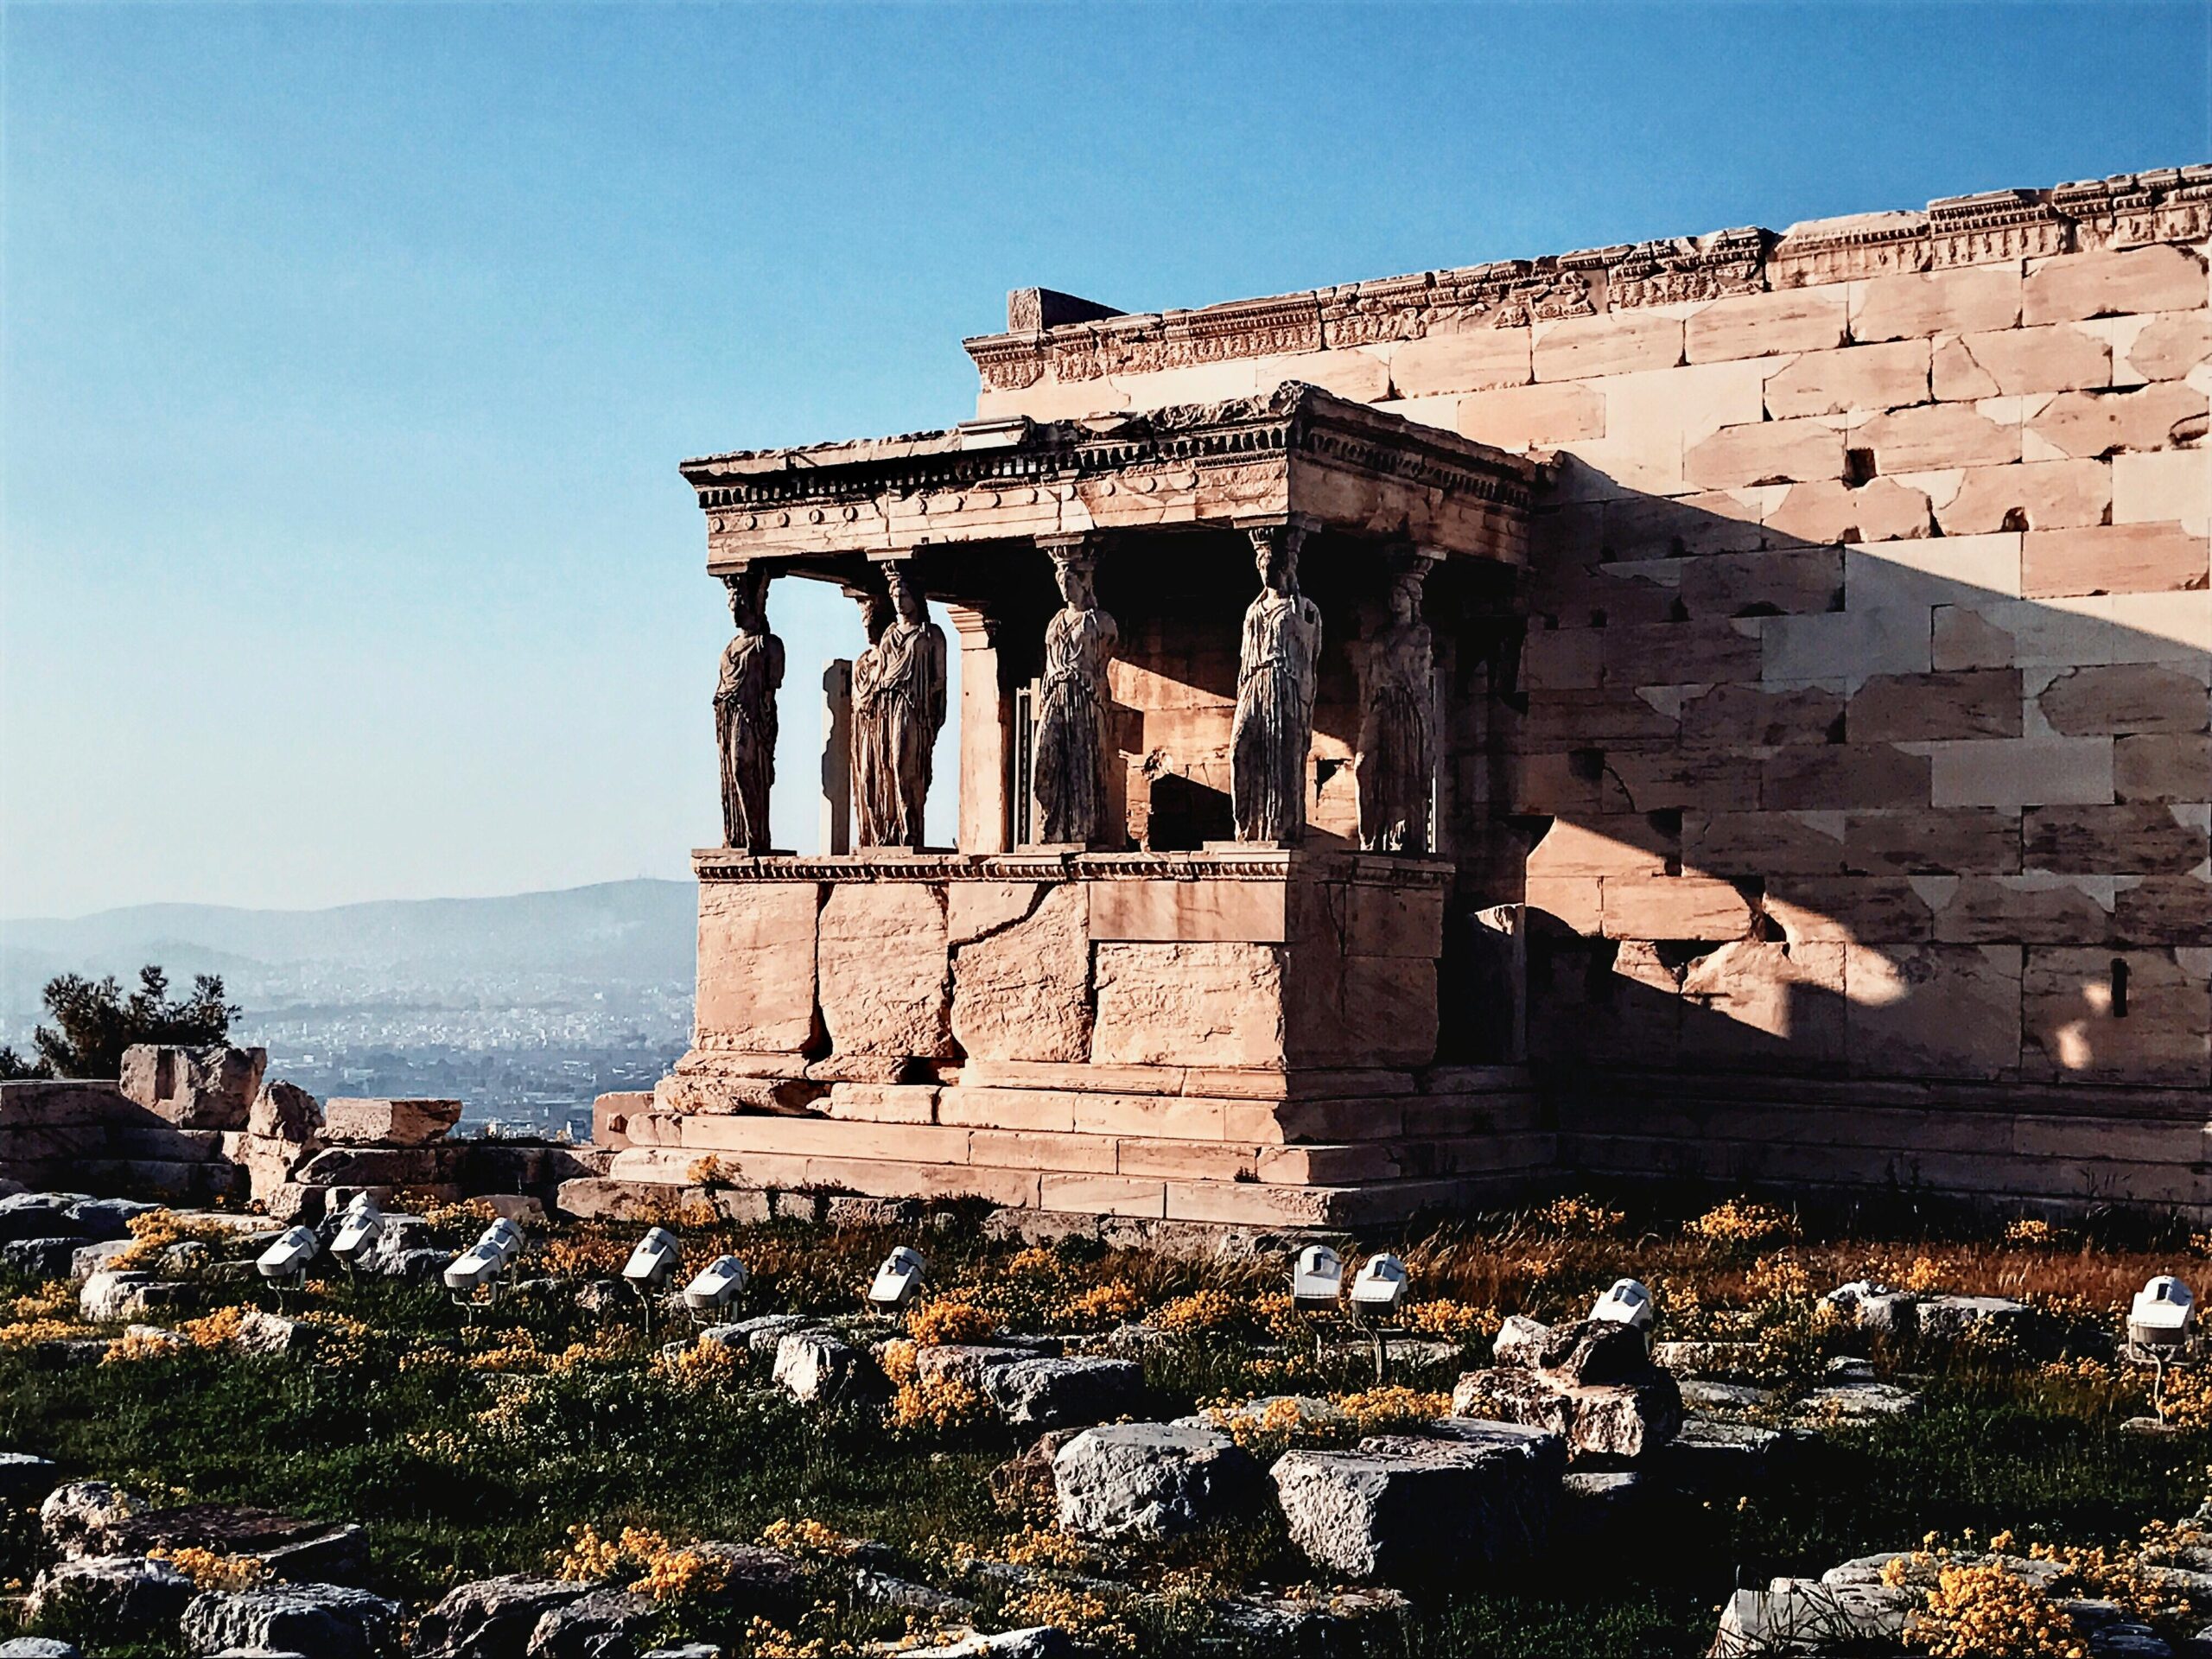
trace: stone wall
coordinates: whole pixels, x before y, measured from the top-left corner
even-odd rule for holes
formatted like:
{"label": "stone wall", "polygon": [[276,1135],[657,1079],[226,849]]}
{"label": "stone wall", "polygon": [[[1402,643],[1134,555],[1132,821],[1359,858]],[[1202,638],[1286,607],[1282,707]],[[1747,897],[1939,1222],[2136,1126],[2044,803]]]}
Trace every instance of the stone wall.
{"label": "stone wall", "polygon": [[648,1099],[602,1102],[594,1139],[615,1151],[606,1181],[563,1194],[563,1205],[605,1208],[625,1186],[651,1200],[671,1186],[839,1190],[881,1197],[982,1196],[1001,1205],[1174,1221],[1274,1225],[1385,1220],[1500,1192],[1552,1158],[1522,1068],[1437,1066],[1436,989],[1446,867],[1319,849],[1192,855],[956,855],[791,861],[701,854],[700,990],[693,1049]]}
{"label": "stone wall", "polygon": [[[1518,651],[1463,662],[1453,681],[1447,785],[1463,908],[1526,900],[1530,1054],[1555,1067],[1596,1068],[1597,1087],[1562,1086],[1562,1130],[1625,1074],[1693,1104],[1730,1072],[1909,1082],[1929,1136],[1989,1084],[2078,1090],[2083,1124],[2203,1113],[2212,1077],[2212,469],[2206,450],[2212,168],[1936,201],[1927,209],[1591,251],[1182,312],[1053,323],[1052,303],[1016,308],[1037,327],[969,344],[984,377],[979,411],[1052,416],[1205,400],[1298,378],[1498,446],[1559,456],[1539,513]],[[1757,1122],[1738,1116],[1724,1173],[1796,1131],[1791,1089],[1766,1087]],[[1599,1163],[1649,1166],[1650,1148],[1602,1109],[1567,1141]],[[1895,1146],[1853,1163],[1851,1180],[1916,1180]],[[2150,1163],[2194,1165],[2199,1154],[2162,1131]],[[2112,1179],[2158,1202],[2188,1196],[2116,1168]]]}

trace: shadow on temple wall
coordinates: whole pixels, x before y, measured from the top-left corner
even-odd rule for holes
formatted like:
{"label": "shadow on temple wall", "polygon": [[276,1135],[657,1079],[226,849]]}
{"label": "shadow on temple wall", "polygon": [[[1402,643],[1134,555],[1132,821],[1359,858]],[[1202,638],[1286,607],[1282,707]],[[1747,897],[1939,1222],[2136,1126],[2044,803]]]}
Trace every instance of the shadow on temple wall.
{"label": "shadow on temple wall", "polygon": [[[2202,1090],[2212,1084],[2212,893],[2204,754],[2212,598],[2199,591],[2032,601],[2018,595],[2023,531],[2037,530],[2032,510],[2012,509],[1993,532],[1945,537],[1894,480],[1825,492],[1834,541],[1812,540],[1669,499],[1630,493],[1572,462],[1533,552],[1523,646],[1482,692],[1494,729],[1480,800],[1462,801],[1452,830],[1464,841],[1500,836],[1525,875],[1524,899],[1527,1053],[1553,1063],[1832,1077],[2121,1083]],[[1459,1058],[1496,1057],[1498,1022],[1480,999],[1497,995],[1506,945],[1465,906],[1447,942],[1445,1029]]]}

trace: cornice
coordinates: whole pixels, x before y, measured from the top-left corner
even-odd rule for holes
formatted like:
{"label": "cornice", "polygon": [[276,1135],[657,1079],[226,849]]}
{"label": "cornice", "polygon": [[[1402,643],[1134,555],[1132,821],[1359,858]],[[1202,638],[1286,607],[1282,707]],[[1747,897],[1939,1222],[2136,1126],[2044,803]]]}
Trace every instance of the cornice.
{"label": "cornice", "polygon": [[771,882],[854,883],[982,881],[1084,882],[1136,880],[1329,880],[1423,888],[1448,886],[1455,868],[1448,860],[1364,853],[1348,849],[1320,847],[1214,853],[1014,853],[994,855],[867,853],[825,858],[789,855],[755,857],[727,849],[699,849],[691,855],[695,874],[702,882],[743,884]]}
{"label": "cornice", "polygon": [[[1089,315],[1044,327],[1045,309],[1031,303],[1010,306],[1009,332],[964,341],[987,389],[1015,391],[1049,377],[1062,383],[1414,340],[1476,327],[1504,327],[1907,271],[2212,238],[2212,166],[2196,164],[2031,189],[2003,190],[1940,199],[1917,212],[1871,213],[1800,223],[1779,233],[1757,226],[1408,275],[1160,314]],[[1059,298],[1091,314],[1106,308]]]}
{"label": "cornice", "polygon": [[681,467],[715,532],[781,527],[797,510],[810,522],[830,525],[860,518],[862,505],[886,497],[951,497],[985,508],[1020,502],[1053,486],[1160,468],[1206,469],[1305,457],[1319,465],[1454,493],[1525,512],[1540,469],[1537,463],[1295,381],[1260,396],[1077,420],[977,422],[934,433],[785,450],[734,452],[685,461]]}

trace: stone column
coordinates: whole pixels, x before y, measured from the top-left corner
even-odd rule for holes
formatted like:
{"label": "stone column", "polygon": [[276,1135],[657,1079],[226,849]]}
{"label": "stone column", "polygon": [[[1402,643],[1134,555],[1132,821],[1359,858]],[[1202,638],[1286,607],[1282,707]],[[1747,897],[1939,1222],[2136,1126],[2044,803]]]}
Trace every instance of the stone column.
{"label": "stone column", "polygon": [[851,782],[850,757],[852,660],[841,658],[826,663],[823,674],[823,747],[820,762],[819,852],[823,855],[843,855],[851,850]]}
{"label": "stone column", "polygon": [[963,853],[1000,853],[1012,849],[1012,805],[1009,783],[1014,715],[1012,702],[1001,687],[997,620],[969,607],[948,605],[946,610],[959,640],[961,667],[957,845]]}

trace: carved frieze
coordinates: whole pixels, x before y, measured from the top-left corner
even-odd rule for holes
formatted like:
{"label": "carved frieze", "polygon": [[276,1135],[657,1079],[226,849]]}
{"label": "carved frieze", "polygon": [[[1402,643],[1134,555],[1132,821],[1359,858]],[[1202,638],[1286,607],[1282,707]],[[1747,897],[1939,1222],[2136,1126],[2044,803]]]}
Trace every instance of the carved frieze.
{"label": "carved frieze", "polygon": [[1928,204],[1929,264],[1936,268],[1984,264],[2012,259],[2044,257],[2069,251],[2072,244],[2070,222],[2056,213],[2046,193],[2029,190],[2002,190],[1939,200]]}
{"label": "carved frieze", "polygon": [[1767,232],[1745,226],[1697,237],[1645,242],[1620,251],[1605,263],[1605,297],[1609,310],[1710,299],[1763,289]]}
{"label": "carved frieze", "polygon": [[1916,212],[1884,212],[1808,221],[1792,226],[1781,236],[1765,259],[1766,277],[1772,289],[1782,289],[1927,270],[1929,257],[1927,214]]}
{"label": "carved frieze", "polygon": [[2075,223],[2075,245],[2082,249],[2121,248],[2161,242],[2202,240],[2212,236],[2212,166],[2199,165],[2061,184],[2052,193],[2052,206]]}
{"label": "carved frieze", "polygon": [[1008,333],[966,342],[986,387],[1011,392],[1048,377],[1069,382],[1243,359],[1400,342],[1465,327],[1510,327],[1615,310],[2097,248],[2212,237],[2212,167],[2191,166],[2060,185],[2052,190],[2005,190],[1938,200],[1924,212],[1877,213],[1804,222],[1779,235],[1755,227],[1408,275],[1151,316],[1078,315],[1017,290]]}

